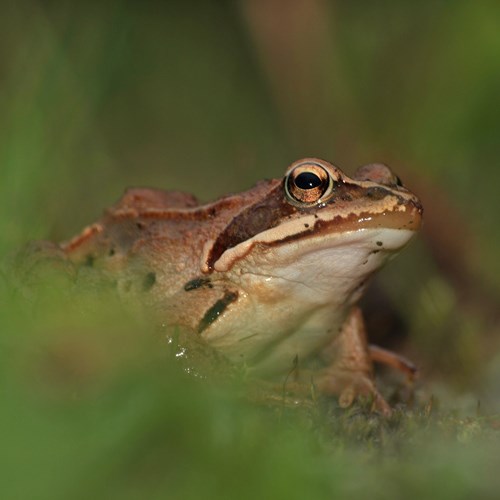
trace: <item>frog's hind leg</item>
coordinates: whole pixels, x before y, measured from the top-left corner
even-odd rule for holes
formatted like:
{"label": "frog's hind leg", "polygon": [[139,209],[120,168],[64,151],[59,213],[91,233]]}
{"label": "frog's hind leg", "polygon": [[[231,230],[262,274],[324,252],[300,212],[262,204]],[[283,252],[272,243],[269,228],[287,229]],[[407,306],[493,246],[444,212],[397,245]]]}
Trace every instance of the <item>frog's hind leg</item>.
{"label": "frog's hind leg", "polygon": [[376,388],[374,380],[372,359],[367,341],[364,323],[361,312],[356,306],[351,311],[344,323],[340,332],[324,351],[329,366],[321,371],[318,378],[315,378],[315,384],[321,392],[328,394],[334,394],[338,396],[340,406],[345,408],[350,406],[357,397],[364,396],[373,398],[373,408],[388,417],[391,413],[391,408]]}
{"label": "frog's hind leg", "polygon": [[369,347],[369,351],[372,361],[386,365],[401,372],[407,376],[408,381],[413,382],[418,374],[418,368],[408,359],[392,351],[380,347],[376,345],[370,344]]}

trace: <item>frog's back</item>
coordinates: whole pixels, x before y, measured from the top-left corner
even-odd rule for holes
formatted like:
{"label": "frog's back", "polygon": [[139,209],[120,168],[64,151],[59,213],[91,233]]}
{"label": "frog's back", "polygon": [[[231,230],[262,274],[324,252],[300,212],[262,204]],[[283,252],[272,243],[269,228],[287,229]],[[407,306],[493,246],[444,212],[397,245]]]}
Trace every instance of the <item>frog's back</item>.
{"label": "frog's back", "polygon": [[189,277],[199,255],[198,249],[209,235],[203,222],[206,216],[198,201],[194,196],[181,192],[142,188],[134,188],[126,191],[120,200],[113,206],[105,211],[103,217],[69,241],[61,245],[69,260],[79,267],[90,267],[99,271],[106,277],[117,282],[119,288],[149,288],[161,278],[166,288],[172,285],[174,281]]}
{"label": "frog's back", "polygon": [[127,254],[130,258],[142,248],[148,247],[162,263],[166,257],[169,261],[183,262],[189,255],[195,254],[200,255],[205,243],[216,238],[238,213],[254,200],[260,191],[268,191],[268,184],[274,185],[274,181],[263,181],[248,191],[234,195],[229,195],[209,204],[200,204],[196,197],[185,192],[145,188],[129,188],[117,203],[106,211],[101,219],[86,228],[78,235],[67,242],[61,244],[69,259],[76,263],[88,263],[104,257],[113,257],[118,254]]}
{"label": "frog's back", "polygon": [[[184,309],[189,310],[193,307],[184,307],[186,284],[198,280],[203,274],[204,252],[236,215],[254,199],[255,192],[269,187],[262,183],[247,192],[227,196],[208,204],[200,204],[194,196],[176,191],[165,191],[157,189],[135,188],[127,190],[119,201],[105,212],[102,218],[86,228],[78,235],[61,246],[68,260],[72,262],[82,275],[89,272],[100,277],[116,286],[121,296],[147,303],[161,311],[163,317],[169,317],[173,323],[190,324],[189,314],[181,319]],[[211,287],[204,295],[204,300],[218,301],[221,291]],[[194,294],[190,294],[188,298],[192,304]]]}

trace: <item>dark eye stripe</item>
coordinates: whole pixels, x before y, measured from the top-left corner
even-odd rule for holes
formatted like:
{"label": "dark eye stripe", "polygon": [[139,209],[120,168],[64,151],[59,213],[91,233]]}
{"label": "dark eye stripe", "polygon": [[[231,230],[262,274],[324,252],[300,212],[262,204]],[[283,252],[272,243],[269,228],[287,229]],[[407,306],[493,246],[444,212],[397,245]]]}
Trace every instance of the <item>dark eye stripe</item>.
{"label": "dark eye stripe", "polygon": [[218,259],[228,248],[232,248],[260,233],[275,226],[287,216],[296,211],[296,208],[287,203],[283,196],[283,188],[282,184],[278,184],[271,189],[263,199],[254,204],[250,205],[237,215],[218,236],[211,249],[207,258],[207,267],[212,270],[213,265]]}

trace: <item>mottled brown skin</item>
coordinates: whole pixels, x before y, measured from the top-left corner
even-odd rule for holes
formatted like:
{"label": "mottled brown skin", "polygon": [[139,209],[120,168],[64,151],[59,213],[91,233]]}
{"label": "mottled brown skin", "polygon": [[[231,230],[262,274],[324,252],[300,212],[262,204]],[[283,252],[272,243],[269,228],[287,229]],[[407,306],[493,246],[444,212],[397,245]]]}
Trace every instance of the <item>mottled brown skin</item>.
{"label": "mottled brown skin", "polygon": [[[321,368],[315,372],[315,383],[323,393],[340,395],[340,404],[347,407],[359,394],[372,396],[377,409],[387,414],[391,411],[374,386],[372,361],[360,313],[355,305],[370,274],[382,264],[373,264],[373,270],[353,279],[352,286],[342,285],[342,296],[335,302],[335,289],[332,293],[332,315],[328,310],[328,301],[309,307],[298,282],[298,298],[290,296],[295,280],[286,286],[291,263],[272,259],[284,259],[280,252],[289,247],[297,251],[298,272],[302,245],[306,254],[314,250],[318,242],[334,238],[342,243],[344,234],[388,228],[410,232],[418,230],[422,209],[417,198],[400,185],[399,181],[383,164],[362,167],[354,178],[349,178],[335,167],[321,160],[310,159],[296,162],[287,171],[293,172],[295,164],[325,168],[332,180],[328,196],[315,203],[303,203],[286,196],[283,179],[265,180],[246,192],[224,197],[212,203],[202,204],[189,194],[151,189],[129,189],[116,205],[107,210],[101,219],[58,248],[77,269],[90,267],[115,286],[123,300],[143,304],[156,320],[166,325],[178,325],[191,330],[234,360],[249,345],[245,363],[257,364],[264,360],[268,372],[277,351],[277,380],[286,376],[288,359],[291,366],[295,357],[308,371],[313,357],[320,360]],[[308,343],[307,336],[294,331],[301,322],[314,330],[316,324],[326,332]],[[377,359],[410,372],[412,367],[389,353],[382,357],[379,351]],[[369,255],[392,251],[378,246],[378,241]],[[326,294],[323,282],[320,294]]]}

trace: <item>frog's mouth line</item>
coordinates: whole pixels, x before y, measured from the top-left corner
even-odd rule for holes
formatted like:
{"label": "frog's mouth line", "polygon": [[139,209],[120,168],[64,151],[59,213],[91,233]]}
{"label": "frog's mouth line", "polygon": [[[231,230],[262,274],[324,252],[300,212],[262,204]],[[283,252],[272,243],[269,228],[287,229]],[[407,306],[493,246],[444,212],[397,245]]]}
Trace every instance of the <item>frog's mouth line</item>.
{"label": "frog's mouth line", "polygon": [[[290,221],[264,232],[237,245],[224,251],[217,261],[213,265],[213,271],[226,272],[232,268],[236,262],[244,258],[258,245],[262,247],[278,247],[284,244],[308,238],[319,238],[324,235],[352,232],[367,229],[384,229],[403,230],[415,232],[420,228],[422,217],[422,210],[419,204],[408,203],[403,210],[389,210],[378,213],[364,212],[343,217],[338,215],[330,219],[322,219],[316,214],[296,220]],[[209,251],[208,244],[204,254]]]}
{"label": "frog's mouth line", "polygon": [[409,213],[406,211],[386,211],[375,214],[367,212],[359,214],[352,214],[348,217],[336,216],[331,219],[323,219],[319,218],[315,220],[313,226],[301,231],[270,242],[264,241],[260,242],[268,246],[274,246],[310,236],[319,236],[334,233],[340,233],[372,228],[406,230],[416,231],[420,228],[421,222],[421,212],[416,208]]}

